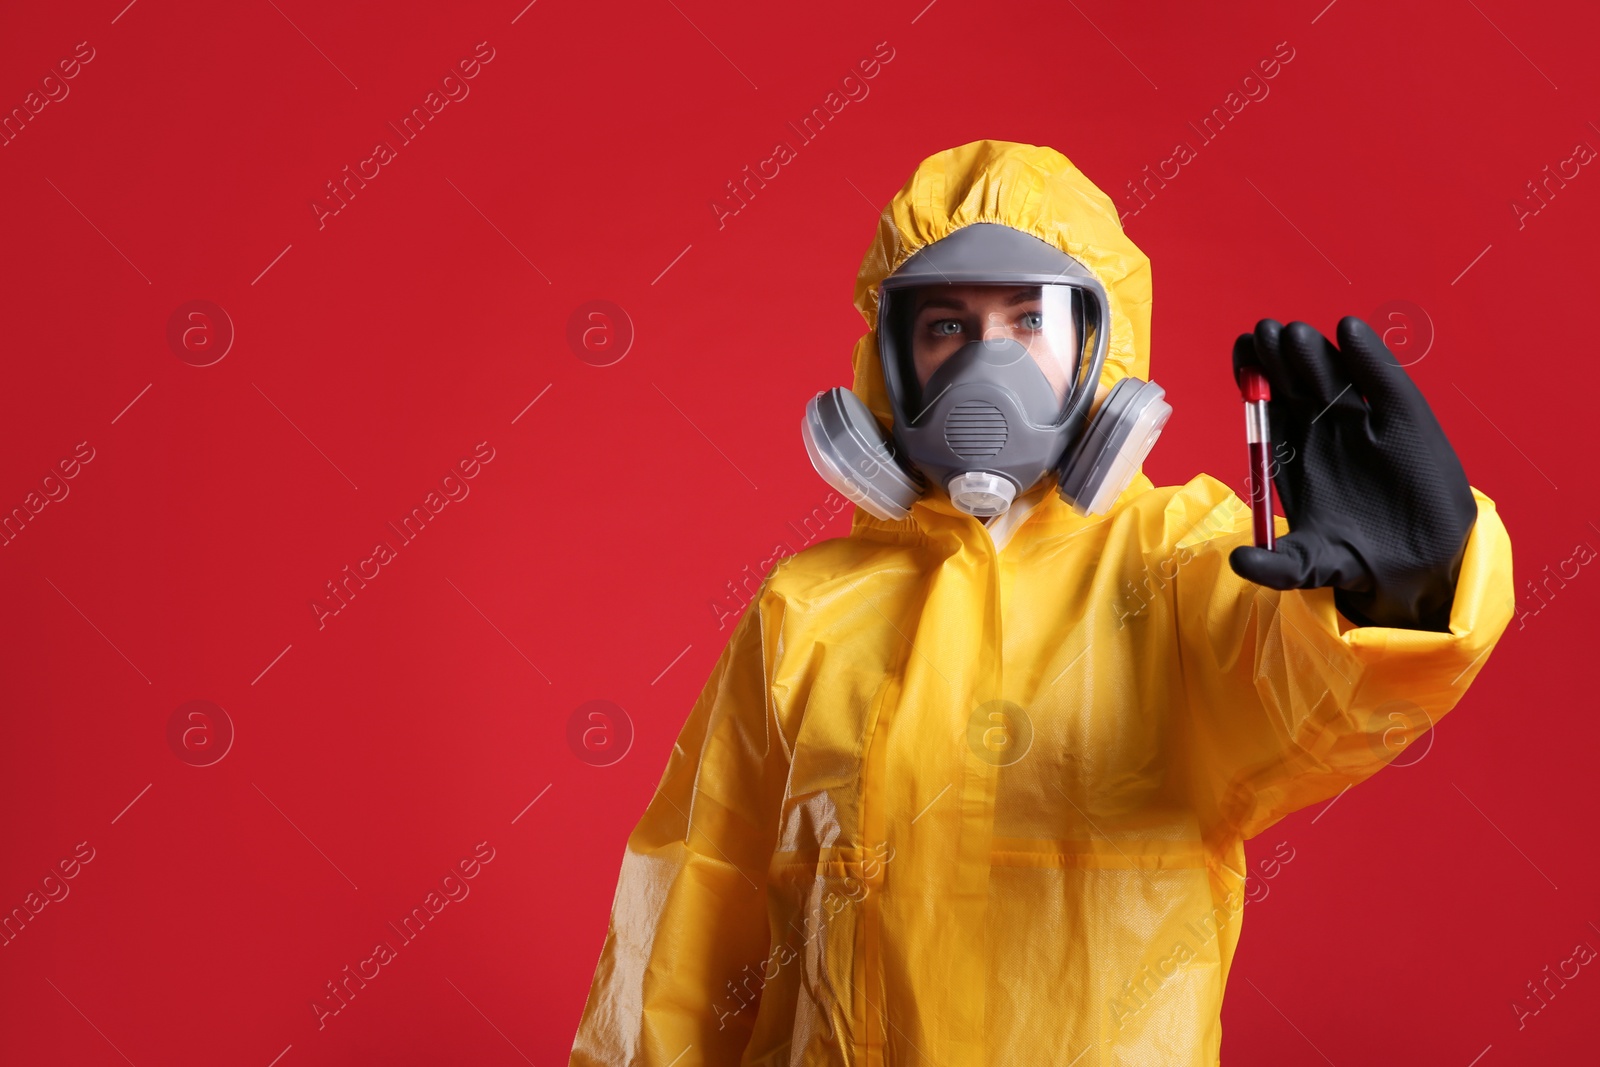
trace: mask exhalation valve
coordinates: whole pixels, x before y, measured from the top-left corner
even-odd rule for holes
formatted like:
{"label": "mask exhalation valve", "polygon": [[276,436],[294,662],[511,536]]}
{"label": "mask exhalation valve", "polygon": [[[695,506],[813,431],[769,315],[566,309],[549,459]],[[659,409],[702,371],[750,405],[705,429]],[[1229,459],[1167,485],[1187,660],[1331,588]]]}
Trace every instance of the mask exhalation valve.
{"label": "mask exhalation valve", "polygon": [[988,472],[962,472],[950,480],[947,490],[952,503],[957,509],[972,515],[986,518],[1001,514],[1010,508],[1017,489],[1010,480]]}

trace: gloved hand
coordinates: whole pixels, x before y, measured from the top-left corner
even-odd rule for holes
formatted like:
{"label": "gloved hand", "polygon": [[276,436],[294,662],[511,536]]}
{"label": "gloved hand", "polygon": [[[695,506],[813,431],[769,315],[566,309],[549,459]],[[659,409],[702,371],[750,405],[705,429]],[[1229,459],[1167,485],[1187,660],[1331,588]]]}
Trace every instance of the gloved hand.
{"label": "gloved hand", "polygon": [[1236,341],[1233,354],[1235,376],[1246,364],[1260,367],[1270,383],[1269,419],[1275,450],[1293,449],[1277,462],[1273,481],[1291,529],[1271,551],[1242,545],[1230,554],[1230,565],[1243,578],[1279,590],[1333,586],[1336,608],[1354,624],[1446,631],[1461,559],[1478,510],[1460,462],[1421,393],[1375,332],[1358,318],[1346,316],[1337,325],[1337,349],[1307,323],[1263,320]]}

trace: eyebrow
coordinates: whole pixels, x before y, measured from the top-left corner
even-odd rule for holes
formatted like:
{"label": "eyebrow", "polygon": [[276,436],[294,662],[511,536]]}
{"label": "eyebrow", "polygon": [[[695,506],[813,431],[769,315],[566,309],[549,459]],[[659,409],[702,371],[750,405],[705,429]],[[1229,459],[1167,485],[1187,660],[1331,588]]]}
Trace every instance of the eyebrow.
{"label": "eyebrow", "polygon": [[[927,297],[916,306],[916,313],[928,308],[944,308],[956,310],[968,310],[968,304],[950,297]],[[1006,307],[1042,299],[1042,294],[1038,287],[1024,288],[1006,301]]]}

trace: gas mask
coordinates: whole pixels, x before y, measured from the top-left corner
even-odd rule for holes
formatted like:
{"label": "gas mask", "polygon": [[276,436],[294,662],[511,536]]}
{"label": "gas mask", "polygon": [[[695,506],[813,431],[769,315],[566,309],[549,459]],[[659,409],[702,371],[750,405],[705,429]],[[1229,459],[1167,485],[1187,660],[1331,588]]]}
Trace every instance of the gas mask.
{"label": "gas mask", "polygon": [[1111,309],[1103,287],[1090,269],[1047,242],[1002,224],[976,222],[918,251],[882,283],[879,294],[879,354],[894,420],[888,435],[856,394],[840,387],[820,393],[809,403],[801,426],[809,457],[818,473],[843,495],[882,520],[904,520],[915,501],[929,491],[944,493],[958,510],[984,519],[1002,514],[1019,495],[1051,476],[1063,498],[1081,515],[1104,513],[1131,481],[1172,412],[1159,385],[1129,378],[1118,381],[1092,420],[1087,417],[1106,357]]}

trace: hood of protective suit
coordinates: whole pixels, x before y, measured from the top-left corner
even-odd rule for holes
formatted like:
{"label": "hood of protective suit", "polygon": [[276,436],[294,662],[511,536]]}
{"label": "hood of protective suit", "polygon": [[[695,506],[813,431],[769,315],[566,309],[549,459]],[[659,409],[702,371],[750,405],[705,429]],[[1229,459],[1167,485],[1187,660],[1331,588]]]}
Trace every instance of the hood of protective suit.
{"label": "hood of protective suit", "polygon": [[[886,429],[894,419],[878,353],[878,285],[917,251],[972,223],[1001,223],[1046,241],[1091,269],[1105,288],[1111,308],[1107,358],[1098,385],[1107,390],[1123,377],[1149,378],[1151,283],[1149,260],[1122,231],[1115,204],[1064,155],[1052,148],[984,139],[932,155],[922,162],[882,213],[874,241],[864,257],[855,283],[854,302],[869,327],[854,348],[852,389]],[[960,515],[941,493],[926,495],[903,523],[886,523],[857,508],[855,525],[902,525],[919,521],[918,510]],[[1039,499],[1041,519],[1072,509],[1052,490]],[[1127,491],[1134,494],[1151,486],[1140,474]]]}

